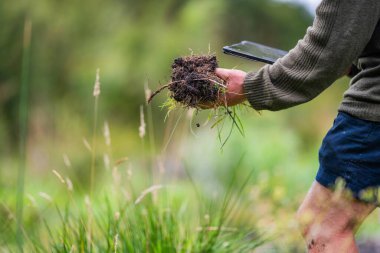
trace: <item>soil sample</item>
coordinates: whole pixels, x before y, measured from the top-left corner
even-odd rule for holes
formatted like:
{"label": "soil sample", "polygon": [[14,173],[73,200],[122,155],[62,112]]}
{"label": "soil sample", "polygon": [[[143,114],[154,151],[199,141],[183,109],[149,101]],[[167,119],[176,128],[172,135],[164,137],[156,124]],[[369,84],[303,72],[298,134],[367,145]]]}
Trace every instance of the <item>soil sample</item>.
{"label": "soil sample", "polygon": [[215,70],[218,66],[216,56],[212,55],[193,55],[191,56],[186,56],[175,59],[172,65],[172,71],[171,82],[153,93],[147,102],[151,102],[154,96],[156,95],[166,88],[170,91],[170,97],[185,107],[200,108],[205,105],[209,107],[216,106],[220,101],[220,97],[223,93],[225,89],[225,82],[215,75]]}

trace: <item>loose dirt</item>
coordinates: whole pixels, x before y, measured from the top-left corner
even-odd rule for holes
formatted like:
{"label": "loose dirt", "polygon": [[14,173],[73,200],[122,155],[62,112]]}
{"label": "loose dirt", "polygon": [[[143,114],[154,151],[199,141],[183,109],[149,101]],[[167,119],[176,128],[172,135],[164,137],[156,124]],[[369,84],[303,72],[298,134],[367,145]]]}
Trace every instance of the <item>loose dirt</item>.
{"label": "loose dirt", "polygon": [[154,97],[163,90],[167,88],[170,92],[169,96],[182,105],[186,107],[196,108],[199,109],[205,106],[210,107],[216,106],[220,101],[220,96],[223,94],[226,82],[215,75],[215,70],[218,66],[216,56],[212,55],[193,55],[191,56],[186,56],[175,59],[172,65],[172,71],[171,82],[159,89],[150,96],[148,102],[151,102]]}

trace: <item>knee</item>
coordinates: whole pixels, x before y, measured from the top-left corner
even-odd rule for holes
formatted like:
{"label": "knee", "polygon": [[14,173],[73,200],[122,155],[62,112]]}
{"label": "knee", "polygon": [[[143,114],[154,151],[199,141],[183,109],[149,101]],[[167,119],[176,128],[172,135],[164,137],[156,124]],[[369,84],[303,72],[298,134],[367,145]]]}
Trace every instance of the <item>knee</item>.
{"label": "knee", "polygon": [[338,234],[345,234],[354,231],[357,225],[358,221],[353,218],[348,216],[344,214],[336,215],[330,217],[326,214],[313,212],[312,210],[304,210],[300,209],[302,210],[298,210],[296,217],[299,225],[299,229],[304,238],[305,237],[311,234],[323,234],[329,237]]}
{"label": "knee", "polygon": [[353,237],[356,222],[344,215],[332,217],[325,217],[320,213],[313,212],[312,210],[299,209],[296,216],[299,226],[300,233],[301,233],[307,244],[307,246],[310,252],[323,252],[327,245],[340,240],[343,238],[349,238]]}

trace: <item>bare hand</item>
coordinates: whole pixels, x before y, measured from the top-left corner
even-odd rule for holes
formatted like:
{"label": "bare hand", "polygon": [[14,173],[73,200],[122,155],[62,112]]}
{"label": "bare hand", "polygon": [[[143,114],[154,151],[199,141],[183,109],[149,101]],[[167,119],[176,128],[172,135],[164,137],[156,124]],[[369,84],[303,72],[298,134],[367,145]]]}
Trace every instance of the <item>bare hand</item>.
{"label": "bare hand", "polygon": [[246,76],[246,72],[239,70],[229,69],[217,68],[215,72],[217,76],[226,81],[227,90],[223,97],[222,95],[220,99],[220,104],[222,105],[227,104],[227,106],[233,106],[241,103],[245,101],[246,99],[244,92],[243,84]]}

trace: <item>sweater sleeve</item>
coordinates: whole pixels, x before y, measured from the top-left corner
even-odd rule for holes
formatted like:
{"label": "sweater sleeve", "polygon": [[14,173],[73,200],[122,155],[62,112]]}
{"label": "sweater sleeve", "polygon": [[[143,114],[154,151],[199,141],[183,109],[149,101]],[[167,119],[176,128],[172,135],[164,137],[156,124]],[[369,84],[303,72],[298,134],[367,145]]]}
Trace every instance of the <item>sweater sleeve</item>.
{"label": "sweater sleeve", "polygon": [[317,10],[313,25],[309,27],[305,36],[288,54],[271,65],[266,65],[257,72],[249,72],[244,82],[244,89],[248,100],[255,110],[282,110],[311,100],[332,84],[336,80],[347,72],[353,61],[357,59],[369,42],[379,20],[380,10],[380,0],[323,0]]}

